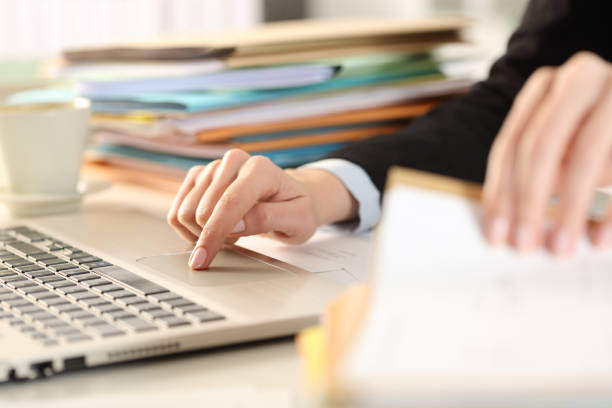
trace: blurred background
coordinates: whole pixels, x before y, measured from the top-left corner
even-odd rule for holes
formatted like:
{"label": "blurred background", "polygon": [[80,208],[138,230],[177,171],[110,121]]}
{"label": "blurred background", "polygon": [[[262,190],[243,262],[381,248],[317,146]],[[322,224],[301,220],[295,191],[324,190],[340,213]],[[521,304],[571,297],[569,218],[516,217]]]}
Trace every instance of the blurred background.
{"label": "blurred background", "polygon": [[265,21],[276,21],[289,19],[349,16],[380,16],[413,17],[436,14],[459,14],[473,17],[477,23],[468,33],[469,38],[477,44],[483,55],[482,76],[491,60],[503,52],[506,39],[519,20],[527,0],[275,0],[0,0],[0,98],[17,89],[37,85],[38,61],[43,57],[51,56],[68,47],[100,45],[161,36],[186,36],[190,34],[251,27]]}

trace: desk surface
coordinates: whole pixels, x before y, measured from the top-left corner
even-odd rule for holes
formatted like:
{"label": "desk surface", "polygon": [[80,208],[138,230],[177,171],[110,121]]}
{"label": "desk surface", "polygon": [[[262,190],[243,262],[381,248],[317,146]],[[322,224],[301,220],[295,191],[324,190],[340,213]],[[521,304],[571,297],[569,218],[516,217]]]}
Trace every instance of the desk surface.
{"label": "desk surface", "polygon": [[[153,390],[177,393],[219,388],[250,387],[265,389],[281,389],[299,392],[302,381],[300,364],[292,338],[287,338],[244,345],[216,349],[98,368],[65,374],[43,380],[21,383],[0,385],[0,406],[2,401],[35,403],[47,400],[58,401],[67,398],[103,398],[111,394],[128,396],[145,395]],[[164,217],[173,196],[142,188],[123,185],[114,185],[107,190],[85,198],[82,211],[95,206],[116,204],[137,206],[156,216]]]}

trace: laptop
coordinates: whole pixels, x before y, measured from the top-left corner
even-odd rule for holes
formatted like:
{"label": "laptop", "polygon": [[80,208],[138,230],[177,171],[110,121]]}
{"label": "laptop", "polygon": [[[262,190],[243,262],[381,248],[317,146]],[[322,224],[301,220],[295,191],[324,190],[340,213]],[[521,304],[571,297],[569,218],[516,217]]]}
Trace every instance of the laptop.
{"label": "laptop", "polygon": [[21,222],[0,224],[0,382],[39,378],[73,370],[218,346],[291,335],[316,322],[325,305],[342,290],[340,284],[301,269],[238,246],[230,246],[220,251],[208,271],[193,271],[188,268],[189,250],[164,221],[142,212],[127,209],[93,208],[83,212],[28,219]]}

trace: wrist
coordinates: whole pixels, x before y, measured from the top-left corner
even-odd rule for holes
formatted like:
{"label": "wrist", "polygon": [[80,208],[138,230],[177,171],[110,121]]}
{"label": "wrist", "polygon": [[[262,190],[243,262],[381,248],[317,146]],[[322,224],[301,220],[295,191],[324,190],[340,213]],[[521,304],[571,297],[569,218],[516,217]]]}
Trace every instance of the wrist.
{"label": "wrist", "polygon": [[357,217],[359,204],[339,178],[330,172],[320,169],[306,168],[304,169],[290,169],[284,170],[287,174],[304,186],[311,199],[316,222],[318,226],[328,224],[350,220]]}

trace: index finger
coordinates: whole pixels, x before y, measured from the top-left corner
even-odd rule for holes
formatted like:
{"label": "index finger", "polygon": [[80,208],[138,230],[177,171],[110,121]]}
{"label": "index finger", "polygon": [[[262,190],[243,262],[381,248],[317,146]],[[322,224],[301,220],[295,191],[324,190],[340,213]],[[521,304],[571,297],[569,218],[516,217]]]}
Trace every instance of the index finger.
{"label": "index finger", "polygon": [[216,254],[222,247],[225,239],[232,231],[248,211],[262,199],[272,194],[278,184],[278,176],[274,170],[275,166],[266,158],[259,156],[254,156],[249,159],[234,182],[227,188],[215,206],[211,215],[204,227],[190,259],[190,266],[194,269],[204,269],[208,267]]}

